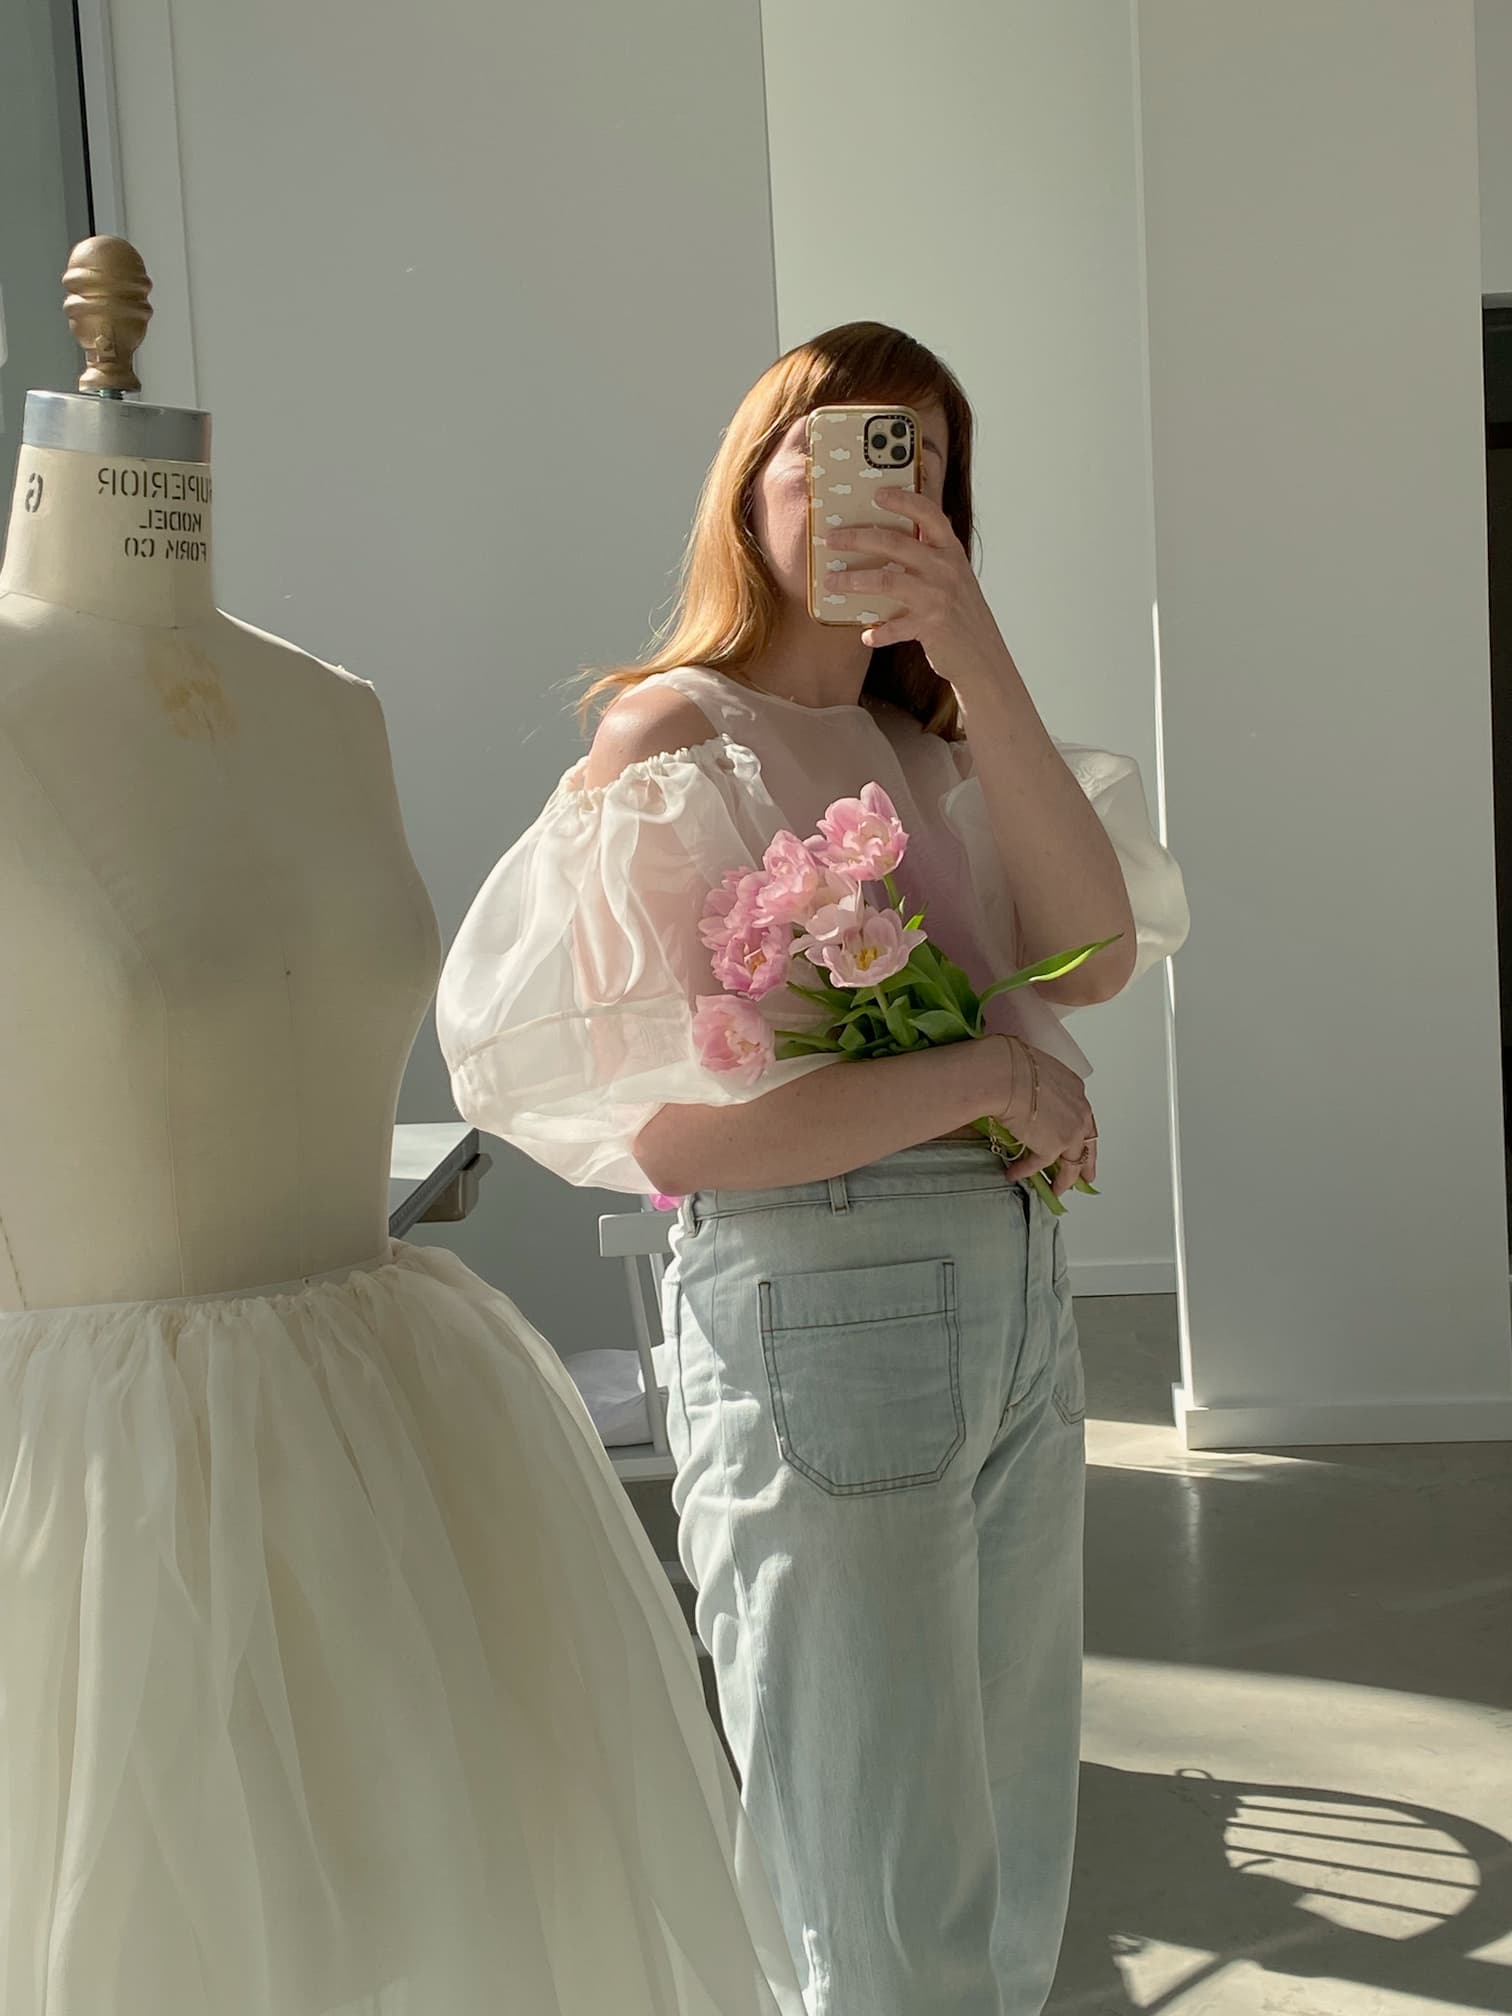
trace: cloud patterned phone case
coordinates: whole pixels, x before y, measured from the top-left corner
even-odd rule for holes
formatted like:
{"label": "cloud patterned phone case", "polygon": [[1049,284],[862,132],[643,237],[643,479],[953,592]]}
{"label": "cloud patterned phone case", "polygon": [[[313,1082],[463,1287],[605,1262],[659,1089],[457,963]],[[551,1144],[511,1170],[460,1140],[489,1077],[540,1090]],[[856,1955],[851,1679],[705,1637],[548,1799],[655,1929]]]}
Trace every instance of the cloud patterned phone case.
{"label": "cloud patterned phone case", "polygon": [[[887,620],[905,605],[896,598],[847,594],[841,585],[845,567],[860,568],[882,564],[880,557],[853,550],[843,557],[830,554],[822,542],[828,532],[841,526],[883,524],[913,532],[913,522],[876,506],[875,492],[890,485],[918,490],[919,426],[917,415],[905,405],[855,404],[818,408],[809,416],[807,432],[809,467],[809,608],[816,621],[857,628]],[[906,449],[906,460],[894,460],[897,449]],[[899,423],[906,429],[906,438],[894,434]]]}

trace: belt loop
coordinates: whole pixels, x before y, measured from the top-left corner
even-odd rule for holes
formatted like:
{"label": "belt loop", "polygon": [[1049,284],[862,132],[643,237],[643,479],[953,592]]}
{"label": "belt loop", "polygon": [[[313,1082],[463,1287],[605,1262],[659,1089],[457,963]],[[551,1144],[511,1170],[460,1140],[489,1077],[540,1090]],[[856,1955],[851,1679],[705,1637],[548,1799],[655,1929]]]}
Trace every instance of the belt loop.
{"label": "belt loop", "polygon": [[685,1196],[677,1205],[677,1217],[682,1230],[689,1236],[695,1235],[700,1227],[695,1205],[695,1199],[691,1196]]}
{"label": "belt loop", "polygon": [[851,1207],[845,1176],[841,1175],[828,1179],[831,1212],[838,1215],[848,1213]]}

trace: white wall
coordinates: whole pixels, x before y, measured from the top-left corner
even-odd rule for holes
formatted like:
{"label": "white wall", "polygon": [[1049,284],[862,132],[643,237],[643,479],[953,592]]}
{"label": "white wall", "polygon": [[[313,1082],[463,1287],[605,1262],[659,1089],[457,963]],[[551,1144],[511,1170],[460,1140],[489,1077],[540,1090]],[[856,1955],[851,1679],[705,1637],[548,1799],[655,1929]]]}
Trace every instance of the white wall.
{"label": "white wall", "polygon": [[1268,0],[1139,0],[1153,447],[1168,817],[1199,921],[1176,973],[1175,1045],[1183,1196],[1188,1433],[1198,1443],[1430,1439],[1512,1434],[1490,779],[1474,47],[1471,0]]}
{"label": "white wall", "polygon": [[1512,294],[1512,0],[1476,0],[1475,17],[1480,154],[1483,290],[1487,293]]}
{"label": "white wall", "polygon": [[[492,861],[532,817],[579,745],[564,685],[584,663],[633,657],[669,587],[704,468],[738,396],[774,353],[775,332],[757,1],[572,0],[503,9],[445,0],[424,9],[356,0],[266,0],[245,9],[170,0],[113,0],[128,228],[164,285],[144,360],[151,394],[180,402],[198,394],[215,415],[220,588],[223,605],[375,680],[388,713],[410,834],[448,936]],[[595,1259],[598,1197],[573,1192],[502,1150],[478,1216],[452,1241],[569,1352],[626,1334],[620,1271]],[[412,1070],[406,1116],[441,1117],[451,1106],[429,1031]]]}
{"label": "white wall", "polygon": [[[1135,754],[1154,800],[1155,713],[1151,616],[1153,581],[1144,375],[1131,25],[1127,8],[1099,0],[958,0],[924,11],[911,0],[825,0],[824,37],[847,61],[818,69],[811,0],[765,0],[764,19],[780,340],[785,347],[839,321],[871,316],[898,323],[940,351],[960,374],[981,422],[977,488],[986,591],[1053,733]],[[1150,981],[1122,1001],[1078,1019],[1074,1033],[1093,1057],[1102,1142],[1101,1202],[1077,1204],[1070,1220],[1080,1288],[1163,1289],[1174,1285],[1162,990]],[[834,142],[852,120],[844,101],[827,120],[819,85],[876,106],[873,75],[896,63],[898,117],[854,155]]]}

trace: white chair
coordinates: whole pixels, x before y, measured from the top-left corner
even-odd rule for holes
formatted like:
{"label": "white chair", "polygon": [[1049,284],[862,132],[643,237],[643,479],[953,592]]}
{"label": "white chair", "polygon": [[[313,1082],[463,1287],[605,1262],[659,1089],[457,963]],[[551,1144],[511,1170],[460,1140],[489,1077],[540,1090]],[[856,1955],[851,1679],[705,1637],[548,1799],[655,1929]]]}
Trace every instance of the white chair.
{"label": "white chair", "polygon": [[599,1246],[601,1257],[621,1260],[625,1271],[633,1331],[643,1379],[651,1438],[648,1442],[609,1448],[607,1454],[622,1483],[671,1481],[677,1473],[667,1439],[665,1410],[653,1356],[660,1334],[661,1285],[669,1250],[670,1214],[647,1209],[633,1213],[605,1215],[599,1219]]}

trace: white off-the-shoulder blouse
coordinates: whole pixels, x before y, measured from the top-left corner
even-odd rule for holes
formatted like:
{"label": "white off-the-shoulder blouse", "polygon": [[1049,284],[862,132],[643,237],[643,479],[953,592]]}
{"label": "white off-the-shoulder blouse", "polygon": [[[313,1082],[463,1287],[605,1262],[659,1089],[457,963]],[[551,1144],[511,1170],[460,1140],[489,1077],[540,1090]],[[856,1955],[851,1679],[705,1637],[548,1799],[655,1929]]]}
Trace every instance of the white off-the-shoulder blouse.
{"label": "white off-the-shoulder blouse", "polygon": [[[653,1189],[634,1159],[633,1142],[665,1103],[720,1105],[750,1099],[839,1059],[815,1058],[779,1063],[754,1087],[707,1069],[696,1055],[691,1028],[696,997],[719,991],[697,928],[707,894],[733,866],[755,865],[779,829],[809,837],[828,804],[876,781],[891,796],[911,841],[897,880],[933,939],[981,988],[1019,966],[1011,867],[1000,860],[967,743],[949,744],[892,706],[809,707],[764,694],[713,670],[690,668],[655,675],[707,715],[711,740],[630,766],[604,790],[586,788],[581,763],[563,778],[537,820],[501,860],[476,898],[447,959],[438,1000],[438,1028],[459,1112],[573,1183],[641,1194]],[[1179,868],[1152,833],[1138,768],[1130,759],[1080,747],[1059,746],[1119,853],[1138,927],[1137,977],[1181,946],[1189,918]],[[1016,1032],[1085,1075],[1090,1068],[1055,1008],[1029,989],[990,1005],[991,1026]]]}

